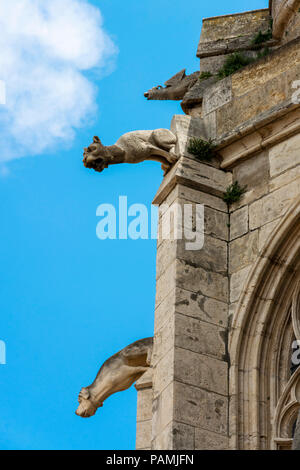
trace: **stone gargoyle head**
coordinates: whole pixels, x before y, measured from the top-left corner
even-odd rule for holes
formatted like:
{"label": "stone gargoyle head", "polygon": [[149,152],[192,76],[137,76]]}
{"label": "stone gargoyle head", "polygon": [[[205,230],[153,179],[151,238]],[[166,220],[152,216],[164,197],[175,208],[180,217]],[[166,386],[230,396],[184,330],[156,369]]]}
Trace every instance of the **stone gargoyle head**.
{"label": "stone gargoyle head", "polygon": [[182,100],[187,92],[197,81],[199,77],[200,72],[196,72],[190,75],[186,76],[186,70],[184,69],[165,82],[164,87],[160,85],[153,88],[147,91],[144,95],[148,100]]}
{"label": "stone gargoyle head", "polygon": [[92,143],[88,148],[84,148],[83,161],[85,168],[92,168],[101,173],[105,168],[107,168],[112,159],[112,156],[109,148],[104,146],[99,138],[100,137],[95,136]]}
{"label": "stone gargoyle head", "polygon": [[76,411],[76,415],[84,418],[88,418],[94,416],[98,408],[103,406],[103,403],[97,404],[93,401],[90,392],[88,388],[82,388],[82,389],[79,394],[78,400],[79,404],[79,406]]}

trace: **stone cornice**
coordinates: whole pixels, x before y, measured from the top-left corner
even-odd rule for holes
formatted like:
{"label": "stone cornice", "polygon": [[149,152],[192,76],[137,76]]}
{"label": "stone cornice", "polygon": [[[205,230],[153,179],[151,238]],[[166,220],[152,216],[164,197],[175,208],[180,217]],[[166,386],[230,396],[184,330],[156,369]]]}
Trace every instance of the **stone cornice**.
{"label": "stone cornice", "polygon": [[[269,26],[269,20],[270,18],[268,9],[259,9],[235,14],[216,17],[207,18],[203,20],[203,26],[200,41],[198,46],[197,55],[200,58],[208,57],[226,54],[239,50],[249,50],[258,48],[253,43],[253,39],[260,30],[267,30]],[[274,41],[267,45],[270,47],[273,46]]]}
{"label": "stone cornice", "polygon": [[222,157],[221,169],[231,169],[241,160],[247,159],[256,154],[296,134],[300,133],[300,106],[287,102],[271,112],[266,113],[262,115],[260,120],[236,130],[235,134],[219,140],[218,145],[218,152]]}
{"label": "stone cornice", "polygon": [[160,205],[178,184],[192,188],[218,197],[222,197],[227,188],[232,182],[232,175],[214,167],[184,156],[182,156],[177,163],[165,177],[154,199],[153,204]]}

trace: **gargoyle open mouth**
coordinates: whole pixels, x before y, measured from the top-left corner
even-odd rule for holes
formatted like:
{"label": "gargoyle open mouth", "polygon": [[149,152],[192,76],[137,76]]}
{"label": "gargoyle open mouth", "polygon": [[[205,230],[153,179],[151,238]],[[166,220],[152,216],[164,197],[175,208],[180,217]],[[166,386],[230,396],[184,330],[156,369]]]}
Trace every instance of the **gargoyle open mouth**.
{"label": "gargoyle open mouth", "polygon": [[100,157],[96,158],[87,153],[84,153],[83,163],[86,168],[93,169],[98,172],[102,172],[104,169],[108,167],[108,164],[104,162],[106,161]]}

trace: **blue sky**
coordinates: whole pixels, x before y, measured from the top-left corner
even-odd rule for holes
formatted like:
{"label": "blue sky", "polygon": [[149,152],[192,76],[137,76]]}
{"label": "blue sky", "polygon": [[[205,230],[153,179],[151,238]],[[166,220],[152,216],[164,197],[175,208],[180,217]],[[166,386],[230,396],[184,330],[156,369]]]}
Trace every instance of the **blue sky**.
{"label": "blue sky", "polygon": [[[32,136],[23,121],[13,120],[9,125],[20,127],[2,129],[0,150],[3,159],[0,180],[1,222],[0,247],[1,310],[0,325],[0,340],[5,341],[7,349],[7,365],[0,365],[0,449],[133,449],[135,445],[136,393],[134,388],[110,398],[92,419],[84,420],[74,415],[79,390],[92,382],[101,364],[111,355],[133,341],[153,334],[155,291],[155,261],[156,243],[152,240],[113,240],[101,241],[96,238],[96,207],[103,202],[117,205],[119,195],[127,195],[129,204],[144,203],[149,207],[162,178],[161,165],[151,162],[135,165],[118,165],[98,174],[82,166],[82,149],[91,142],[93,135],[99,135],[105,144],[111,144],[126,132],[139,129],[169,128],[172,115],[183,112],[177,102],[147,102],[142,94],[153,86],[161,84],[185,66],[190,73],[200,68],[196,53],[202,18],[267,7],[267,0],[234,0],[210,2],[173,0],[94,0],[89,2],[100,8],[104,19],[104,27],[113,43],[103,42],[101,46],[111,48],[109,58],[102,52],[101,71],[72,62],[98,91],[96,97],[98,110],[72,132],[62,123],[65,134],[56,139],[54,133],[48,136],[49,120],[44,127],[35,121],[32,125]],[[85,113],[90,102],[84,86],[75,90],[69,110]],[[60,105],[60,98],[53,105],[53,121],[61,123],[62,116],[55,113]],[[4,65],[0,61],[0,80],[5,74]],[[23,66],[33,58],[22,55]],[[62,67],[50,61],[46,67]],[[33,149],[30,139],[40,143]],[[54,92],[59,88],[53,77]]]}

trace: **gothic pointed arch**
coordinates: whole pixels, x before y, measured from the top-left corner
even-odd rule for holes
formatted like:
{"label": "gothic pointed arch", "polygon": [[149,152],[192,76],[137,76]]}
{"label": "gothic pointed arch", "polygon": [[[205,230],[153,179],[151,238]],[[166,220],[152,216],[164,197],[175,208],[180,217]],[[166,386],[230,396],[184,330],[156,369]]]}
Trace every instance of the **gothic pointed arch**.
{"label": "gothic pointed arch", "polygon": [[300,340],[300,285],[299,281],[300,271],[300,199],[287,212],[266,243],[250,273],[233,319],[229,340],[230,368],[230,424],[231,446],[236,449],[283,449],[291,447],[294,426],[300,407],[300,369],[291,369],[292,346],[296,340]]}

